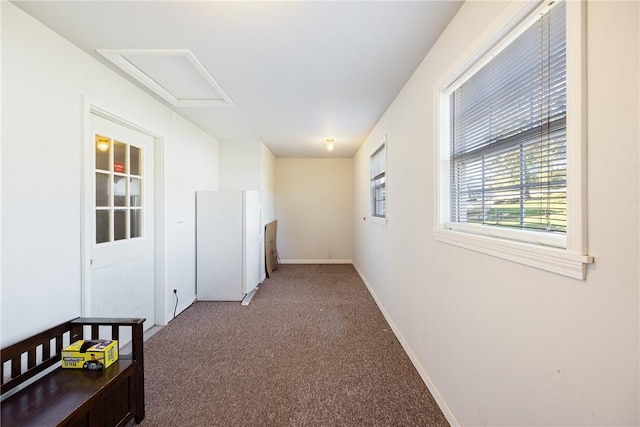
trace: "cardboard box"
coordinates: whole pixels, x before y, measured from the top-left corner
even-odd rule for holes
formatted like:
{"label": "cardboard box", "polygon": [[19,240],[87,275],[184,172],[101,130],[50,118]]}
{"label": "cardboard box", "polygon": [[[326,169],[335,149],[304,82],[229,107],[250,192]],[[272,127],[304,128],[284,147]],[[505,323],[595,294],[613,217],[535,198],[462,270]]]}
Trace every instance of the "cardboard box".
{"label": "cardboard box", "polygon": [[101,370],[105,369],[118,360],[118,342],[114,340],[79,340],[62,350],[62,368],[69,368],[93,370]]}

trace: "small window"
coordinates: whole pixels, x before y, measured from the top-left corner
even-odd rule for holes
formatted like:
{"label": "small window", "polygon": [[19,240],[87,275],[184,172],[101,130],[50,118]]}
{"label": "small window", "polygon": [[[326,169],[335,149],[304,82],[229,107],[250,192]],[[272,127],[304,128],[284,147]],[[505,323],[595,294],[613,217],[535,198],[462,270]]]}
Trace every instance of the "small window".
{"label": "small window", "polygon": [[[571,47],[568,38],[567,3],[550,0],[542,5],[518,24],[504,37],[440,92],[439,129],[440,139],[439,172],[440,180],[439,213],[435,239],[579,278],[584,278],[586,263],[592,262],[582,241],[583,229],[581,217],[584,189],[580,177],[584,146],[580,125],[583,100],[579,83],[582,75],[581,58],[582,41],[579,36],[573,36]],[[575,13],[572,34],[579,34],[584,17],[578,6],[572,8]],[[567,263],[559,267],[545,260],[547,255],[566,259]],[[569,115],[568,94],[570,83],[573,91],[573,117]],[[574,155],[572,180],[569,175],[570,147]],[[568,67],[568,51],[575,53],[572,65]],[[522,243],[530,245],[532,253],[528,253]]]}
{"label": "small window", "polygon": [[374,218],[386,218],[386,142],[383,142],[381,146],[370,156],[370,215]]}

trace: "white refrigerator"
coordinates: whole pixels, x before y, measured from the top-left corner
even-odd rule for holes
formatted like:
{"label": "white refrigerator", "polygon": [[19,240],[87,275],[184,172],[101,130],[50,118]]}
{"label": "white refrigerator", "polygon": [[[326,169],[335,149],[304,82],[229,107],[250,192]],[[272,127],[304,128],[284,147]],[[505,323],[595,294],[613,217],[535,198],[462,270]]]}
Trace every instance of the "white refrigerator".
{"label": "white refrigerator", "polygon": [[258,285],[260,278],[260,246],[262,239],[260,196],[259,191],[196,191],[196,215],[197,239],[196,244],[197,300],[212,301],[240,301]]}

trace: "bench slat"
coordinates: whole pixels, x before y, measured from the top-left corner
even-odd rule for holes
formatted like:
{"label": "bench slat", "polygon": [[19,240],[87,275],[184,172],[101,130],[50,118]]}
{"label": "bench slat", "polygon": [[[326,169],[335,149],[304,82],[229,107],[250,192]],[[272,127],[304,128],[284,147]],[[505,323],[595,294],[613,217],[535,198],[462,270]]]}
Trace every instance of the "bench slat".
{"label": "bench slat", "polygon": [[28,354],[27,359],[27,368],[29,369],[33,368],[36,364],[36,348],[29,349],[27,353]]}
{"label": "bench slat", "polygon": [[50,340],[45,340],[45,341],[43,344],[43,361],[45,361],[49,359],[51,357]]}
{"label": "bench slat", "polygon": [[20,356],[14,357],[11,361],[11,374],[12,378],[15,377],[19,376],[21,373],[21,354]]}

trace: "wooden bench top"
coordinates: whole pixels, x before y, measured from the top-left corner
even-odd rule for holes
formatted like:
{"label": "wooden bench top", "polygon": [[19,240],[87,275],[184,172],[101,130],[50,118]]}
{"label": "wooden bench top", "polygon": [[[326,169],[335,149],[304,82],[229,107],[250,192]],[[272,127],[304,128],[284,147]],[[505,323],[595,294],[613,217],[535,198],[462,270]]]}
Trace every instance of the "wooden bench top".
{"label": "wooden bench top", "polygon": [[[91,371],[79,369],[68,369],[58,368],[1,403],[1,421],[3,426],[52,426],[64,423],[76,409],[81,407],[89,398],[105,390],[117,379],[122,379],[135,374],[135,360],[120,359],[104,371]],[[119,377],[122,372],[124,376]]]}

